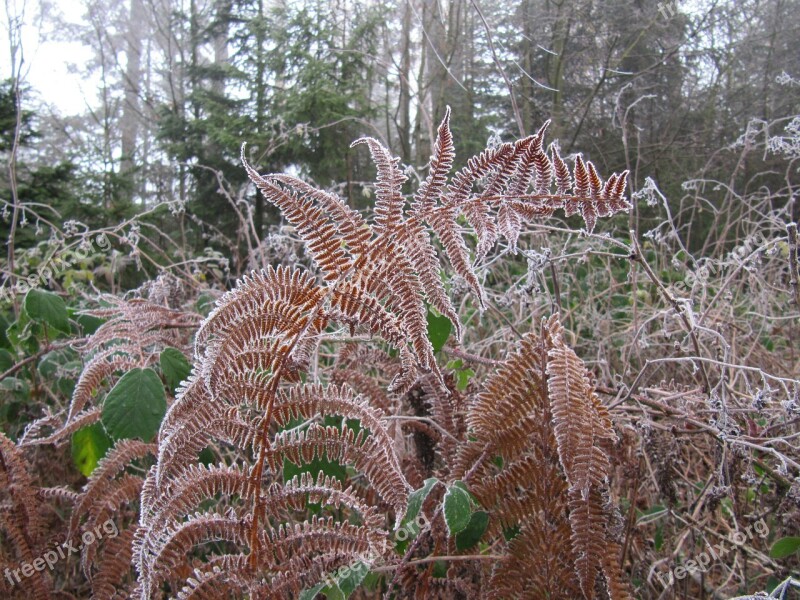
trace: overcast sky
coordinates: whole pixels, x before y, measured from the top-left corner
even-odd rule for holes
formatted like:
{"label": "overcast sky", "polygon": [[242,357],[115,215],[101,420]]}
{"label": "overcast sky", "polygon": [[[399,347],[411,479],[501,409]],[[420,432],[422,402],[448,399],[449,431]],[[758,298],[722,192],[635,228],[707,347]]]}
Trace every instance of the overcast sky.
{"label": "overcast sky", "polygon": [[85,111],[88,97],[89,104],[94,102],[96,90],[94,81],[83,81],[80,75],[69,72],[69,64],[80,64],[91,58],[91,51],[79,42],[56,41],[58,34],[54,32],[53,19],[56,10],[70,22],[81,22],[85,9],[83,0],[57,0],[52,3],[40,0],[5,0],[0,17],[3,38],[0,42],[0,78],[7,79],[11,73],[9,38],[9,16],[24,15],[22,38],[24,62],[23,67],[23,80],[47,103],[52,105],[63,115],[81,113]]}

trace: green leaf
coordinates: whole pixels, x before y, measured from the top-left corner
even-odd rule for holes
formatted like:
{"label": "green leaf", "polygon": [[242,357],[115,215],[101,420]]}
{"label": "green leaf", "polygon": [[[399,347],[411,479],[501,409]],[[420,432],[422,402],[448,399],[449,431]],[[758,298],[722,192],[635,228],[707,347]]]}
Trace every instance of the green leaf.
{"label": "green leaf", "polygon": [[15,360],[12,354],[8,350],[4,349],[0,349],[0,373],[5,372],[15,364]]}
{"label": "green leaf", "polygon": [[198,455],[198,462],[206,466],[208,466],[216,464],[216,457],[210,446],[206,446]]}
{"label": "green leaf", "polygon": [[345,600],[348,596],[339,586],[336,581],[331,583],[320,583],[304,591],[298,596],[298,600],[314,600],[318,594],[323,593],[328,600]]}
{"label": "green leaf", "polygon": [[108,436],[100,423],[96,423],[82,428],[73,433],[71,441],[72,458],[79,471],[86,477],[90,476],[96,467],[98,463],[105,455],[112,445],[112,441]]}
{"label": "green leaf", "polygon": [[37,370],[41,376],[48,379],[55,376],[59,369],[64,369],[65,365],[69,364],[79,358],[78,354],[71,348],[63,348],[65,349],[54,350],[44,355],[38,365]]}
{"label": "green leaf", "polygon": [[199,313],[200,313],[206,318],[214,308],[216,301],[214,297],[209,294],[205,293],[199,296],[196,301],[195,305]]}
{"label": "green leaf", "polygon": [[167,347],[160,353],[160,366],[167,382],[168,387],[174,392],[178,385],[188,377],[191,369],[189,362],[183,353],[178,349],[171,347]]}
{"label": "green leaf", "polygon": [[432,571],[432,578],[446,578],[447,576],[448,565],[446,561],[440,560],[434,563]]}
{"label": "green leaf", "polygon": [[7,377],[0,382],[0,390],[6,391],[12,393],[21,400],[28,400],[30,396],[30,389],[27,381],[23,379],[15,377]]}
{"label": "green leaf", "polygon": [[339,589],[343,593],[345,598],[348,598],[361,584],[370,569],[369,565],[361,561],[358,561],[349,567],[340,569],[337,573],[337,581]]}
{"label": "green leaf", "polygon": [[773,575],[770,575],[765,585],[765,591],[771,595],[774,590],[781,582],[781,581]]}
{"label": "green leaf", "polygon": [[488,513],[484,511],[477,511],[472,514],[468,524],[465,529],[456,535],[456,546],[458,550],[466,550],[478,543],[487,528],[488,522]]}
{"label": "green leaf", "polygon": [[102,324],[106,322],[105,319],[100,318],[90,315],[84,314],[80,314],[75,317],[75,319],[82,329],[83,335],[92,335]]}
{"label": "green leaf", "polygon": [[69,332],[70,328],[69,324],[66,304],[63,299],[54,293],[38,289],[30,289],[26,295],[24,301],[24,310],[31,320],[42,323],[46,323],[51,327],[63,332]]}
{"label": "green leaf", "polygon": [[337,584],[334,583],[326,586],[321,592],[325,595],[328,600],[346,600],[347,597]]}
{"label": "green leaf", "polygon": [[664,540],[663,531],[663,523],[659,523],[656,528],[654,539],[654,548],[656,551],[660,551],[663,545]]}
{"label": "green leaf", "polygon": [[316,597],[322,590],[326,586],[322,582],[310,588],[302,591],[298,597],[298,600],[314,600]]}
{"label": "green leaf", "polygon": [[639,517],[637,520],[637,526],[654,522],[667,514],[667,509],[663,506],[659,505],[655,505],[643,512],[639,513]]}
{"label": "green leaf", "polygon": [[362,588],[369,591],[374,591],[379,588],[381,581],[383,578],[383,573],[377,573],[370,570],[366,575],[362,583]]}
{"label": "green leaf", "polygon": [[457,389],[460,391],[465,391],[469,384],[470,379],[476,374],[472,369],[464,369],[456,372],[457,380]]}
{"label": "green leaf", "polygon": [[449,535],[452,536],[464,530],[470,522],[471,516],[471,506],[469,493],[459,486],[453,485],[447,491],[444,497],[443,503],[445,520]]}
{"label": "green leaf", "polygon": [[166,399],[163,385],[156,372],[150,368],[145,369],[135,368],[122,376],[106,397],[102,409],[102,422],[106,430],[113,439],[138,438],[148,442],[153,439],[166,412]]}
{"label": "green leaf", "polygon": [[477,499],[469,490],[467,486],[464,482],[460,480],[455,480],[452,485],[461,489],[467,493],[473,505],[477,506],[479,503]]}
{"label": "green leaf", "polygon": [[452,329],[452,324],[447,317],[440,315],[435,315],[429,311],[427,315],[427,334],[435,352],[439,351],[443,348],[449,337]]}
{"label": "green leaf", "polygon": [[5,314],[0,313],[0,347],[6,348],[10,348],[11,344],[6,334],[6,331],[10,323],[8,319]]}
{"label": "green leaf", "polygon": [[777,559],[783,558],[791,555],[797,552],[800,548],[800,537],[785,537],[776,541],[772,546],[770,550],[770,557]]}
{"label": "green leaf", "polygon": [[412,492],[409,496],[406,514],[401,523],[401,529],[416,518],[420,511],[425,500],[435,485],[438,481],[436,477],[425,480],[423,487]]}

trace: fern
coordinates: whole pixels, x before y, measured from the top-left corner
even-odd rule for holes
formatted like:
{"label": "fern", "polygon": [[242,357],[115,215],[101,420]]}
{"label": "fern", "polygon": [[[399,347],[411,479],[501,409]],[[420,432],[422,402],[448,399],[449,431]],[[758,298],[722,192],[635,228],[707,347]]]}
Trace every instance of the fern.
{"label": "fern", "polygon": [[[38,485],[30,474],[30,466],[20,450],[4,433],[0,431],[0,542],[0,566],[10,570],[17,569],[18,576],[20,563],[32,563],[34,559],[41,556],[48,541],[47,537],[48,533],[43,513],[44,508],[38,496]],[[38,569],[30,578],[25,580],[26,596],[38,599],[50,599],[53,587],[49,572]],[[4,579],[0,585],[4,597],[14,597],[22,591],[16,582],[16,589],[9,589],[12,583]]]}
{"label": "fern", "polygon": [[[552,159],[544,152],[544,126],[536,135],[483,152],[448,181],[454,158],[448,111],[439,127],[428,176],[408,205],[401,191],[405,179],[396,160],[376,139],[363,139],[377,167],[377,199],[371,223],[337,197],[287,175],[260,175],[242,158],[249,178],[294,227],[320,272],[321,281],[300,268],[271,267],[243,278],[199,327],[195,341],[193,370],[161,423],[157,460],[144,483],[133,551],[138,577],[137,595],[145,599],[180,589],[179,598],[248,594],[254,597],[298,595],[336,567],[367,559],[397,560],[387,540],[404,515],[411,489],[407,476],[418,482],[425,464],[402,461],[384,415],[412,401],[423,414],[414,429],[435,443],[441,453],[440,473],[471,481],[483,505],[494,510],[488,535],[497,535],[503,527],[522,522],[521,535],[508,544],[508,558],[498,565],[491,579],[496,589],[571,589],[590,598],[595,570],[620,589],[614,561],[595,547],[605,547],[607,511],[602,501],[608,469],[585,445],[612,438],[609,421],[589,389],[582,366],[563,344],[557,320],[549,323],[546,338],[526,337],[520,350],[490,380],[463,420],[466,401],[439,367],[427,331],[427,303],[453,322],[459,340],[463,329],[442,277],[437,238],[454,272],[465,279],[482,307],[486,302],[460,222],[463,216],[476,233],[475,259],[482,259],[502,235],[513,250],[525,221],[579,206],[590,232],[596,216],[625,212],[624,173],[603,184],[592,165],[576,160],[574,190],[569,172],[553,146]],[[387,389],[357,359],[367,350],[350,344],[341,348],[328,380],[305,383],[311,362],[338,327],[378,336],[397,356],[369,362],[392,379]],[[322,473],[286,476],[288,464],[307,465],[319,460],[350,466],[354,475],[345,483]],[[197,454],[208,445],[229,448],[233,458],[224,465],[198,467]],[[439,519],[426,534],[438,548],[451,544]],[[548,562],[541,582],[526,580],[536,560]],[[424,585],[468,589],[462,576]],[[487,453],[505,458],[507,468],[493,475]],[[564,542],[569,537],[591,549],[585,556]],[[304,520],[309,504],[320,504],[321,514]],[[555,526],[561,534],[560,543],[542,532]],[[408,577],[414,569],[401,565],[399,578]],[[575,428],[588,428],[588,438],[575,434]],[[524,498],[508,491],[525,488]]]}
{"label": "fern", "polygon": [[[188,331],[200,323],[198,314],[164,306],[154,301],[164,296],[162,277],[149,285],[151,298],[134,298],[126,301],[107,294],[101,298],[108,307],[83,311],[88,315],[105,320],[93,334],[72,344],[74,348],[86,356],[86,361],[75,386],[67,413],[62,422],[52,417],[46,417],[28,425],[21,441],[22,445],[29,446],[63,442],[78,429],[99,421],[101,416],[100,407],[93,405],[101,389],[117,379],[118,375],[136,368],[148,367],[158,361],[160,353],[165,347],[187,347]],[[48,435],[42,432],[43,428],[54,429]]]}

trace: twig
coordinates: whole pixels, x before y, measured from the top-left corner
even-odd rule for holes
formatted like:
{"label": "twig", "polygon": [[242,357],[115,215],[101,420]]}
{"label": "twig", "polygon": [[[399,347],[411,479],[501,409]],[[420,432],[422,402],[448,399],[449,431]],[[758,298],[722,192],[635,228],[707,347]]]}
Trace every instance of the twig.
{"label": "twig", "polygon": [[[502,560],[506,557],[503,555],[479,555],[456,555],[430,556],[407,562],[404,566],[417,565],[440,561],[460,561],[483,560]],[[396,564],[394,565],[387,565],[371,569],[372,572],[383,572],[395,570],[402,564]]]}
{"label": "twig", "polygon": [[797,224],[793,222],[786,226],[789,242],[789,261],[790,283],[793,293],[795,305],[800,308],[800,276],[798,273],[798,251]]}
{"label": "twig", "polygon": [[460,349],[446,346],[442,349],[448,355],[474,363],[486,365],[492,367],[496,367],[502,364],[502,361],[483,357],[465,351]]}
{"label": "twig", "polygon": [[69,344],[69,342],[54,342],[48,344],[43,348],[34,354],[27,357],[12,366],[0,375],[0,381],[1,381],[13,374],[28,364],[36,360],[45,354],[51,351],[51,350],[63,347]]}
{"label": "twig", "polygon": [[[701,356],[700,346],[696,333],[695,328],[686,314],[685,306],[679,302],[667,289],[661,281],[656,275],[648,263],[645,259],[638,241],[635,230],[631,230],[630,233],[633,249],[630,259],[642,265],[645,272],[651,280],[658,288],[662,295],[673,308],[680,317],[689,336],[697,356]],[[703,363],[701,361],[698,366],[702,376],[704,384],[704,393],[710,393],[712,388],[707,372]]]}

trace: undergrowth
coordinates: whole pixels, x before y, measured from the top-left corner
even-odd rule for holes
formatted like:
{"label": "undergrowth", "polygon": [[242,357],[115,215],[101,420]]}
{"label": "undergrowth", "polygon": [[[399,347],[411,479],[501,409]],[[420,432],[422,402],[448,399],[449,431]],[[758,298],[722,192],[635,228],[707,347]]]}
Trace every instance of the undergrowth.
{"label": "undergrowth", "polygon": [[[234,263],[254,267],[228,291],[212,281],[221,276],[216,255],[182,262],[129,294],[68,293],[71,304],[37,285],[15,300],[0,352],[3,402],[0,444],[0,565],[3,597],[190,598],[717,598],[766,590],[789,593],[798,566],[800,487],[797,441],[800,431],[798,268],[792,157],[787,157],[785,189],[736,191],[733,182],[689,181],[682,201],[669,204],[651,180],[627,199],[627,171],[604,179],[579,155],[562,159],[557,144],[545,145],[545,126],[533,136],[488,148],[454,174],[449,112],[440,125],[428,174],[412,195],[399,160],[373,138],[362,139],[378,170],[373,214],[363,216],[335,195],[287,174],[262,175],[242,157],[250,179],[286,222]],[[764,127],[731,152],[781,151]],[[700,209],[714,213],[715,231],[698,244],[691,218]],[[117,244],[130,244],[135,226],[108,231]],[[231,198],[245,229],[248,213]]]}

